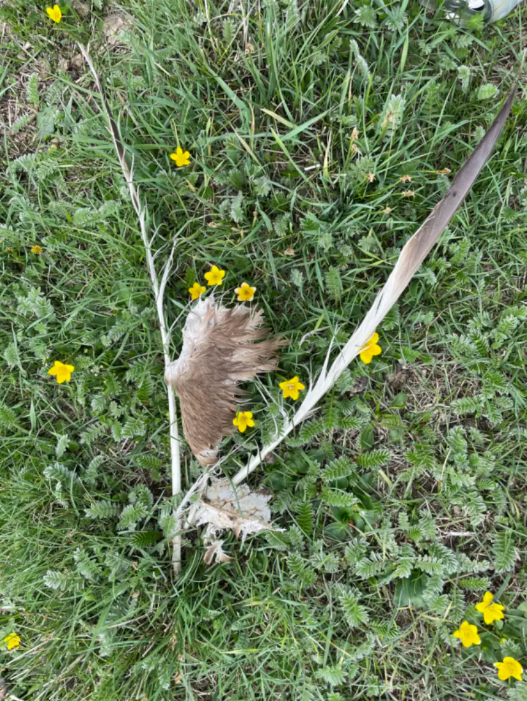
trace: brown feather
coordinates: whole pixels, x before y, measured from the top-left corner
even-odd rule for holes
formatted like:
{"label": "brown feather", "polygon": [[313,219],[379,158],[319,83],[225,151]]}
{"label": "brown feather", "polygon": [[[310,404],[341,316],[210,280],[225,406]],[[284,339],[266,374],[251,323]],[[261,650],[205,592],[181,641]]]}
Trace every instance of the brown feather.
{"label": "brown feather", "polygon": [[216,462],[217,448],[223,437],[231,435],[234,431],[233,420],[236,415],[236,409],[244,393],[239,387],[239,383],[253,379],[257,374],[277,370],[275,352],[287,343],[281,338],[269,338],[267,330],[263,325],[263,312],[239,305],[229,310],[216,302],[212,296],[204,300],[199,300],[189,313],[183,332],[183,347],[179,358],[167,366],[165,378],[179,396],[184,434],[194,455],[203,466]]}

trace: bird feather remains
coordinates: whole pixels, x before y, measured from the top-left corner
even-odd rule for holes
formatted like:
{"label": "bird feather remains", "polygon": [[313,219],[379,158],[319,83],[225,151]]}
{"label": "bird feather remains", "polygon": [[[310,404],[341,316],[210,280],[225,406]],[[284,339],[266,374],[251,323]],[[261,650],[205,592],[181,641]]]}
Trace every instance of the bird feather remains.
{"label": "bird feather remains", "polygon": [[239,305],[229,309],[216,302],[212,296],[205,299],[200,299],[189,312],[183,331],[183,346],[179,358],[166,366],[165,381],[173,387],[179,397],[184,433],[192,451],[202,465],[211,465],[216,461],[218,445],[224,437],[234,432],[233,420],[244,393],[239,384],[253,379],[258,374],[276,370],[276,351],[286,343],[282,338],[270,338],[263,322],[263,311]]}
{"label": "bird feather remains", "polygon": [[362,322],[329,367],[329,361],[332,348],[331,343],[326,357],[324,365],[316,382],[307,393],[301,405],[291,419],[286,421],[280,433],[268,444],[262,447],[233,478],[233,485],[240,484],[284,439],[292,430],[311,414],[315,406],[324,395],[329,390],[371,337],[408,285],[417,270],[441,235],[464,200],[489,157],[495,145],[509,115],[516,91],[516,80],[504,104],[490,127],[473,152],[457,173],[450,188],[415,234],[411,237],[402,250],[396,264],[387,281],[377,296]]}
{"label": "bird feather remains", "polygon": [[251,491],[247,485],[241,485],[238,489],[234,488],[227,478],[213,478],[207,490],[206,495],[202,495],[201,500],[193,505],[189,512],[188,521],[197,525],[206,525],[204,539],[212,539],[225,530],[232,530],[237,538],[241,538],[242,542],[250,535],[257,533],[263,530],[272,530],[270,506],[268,504],[272,495],[260,490]]}

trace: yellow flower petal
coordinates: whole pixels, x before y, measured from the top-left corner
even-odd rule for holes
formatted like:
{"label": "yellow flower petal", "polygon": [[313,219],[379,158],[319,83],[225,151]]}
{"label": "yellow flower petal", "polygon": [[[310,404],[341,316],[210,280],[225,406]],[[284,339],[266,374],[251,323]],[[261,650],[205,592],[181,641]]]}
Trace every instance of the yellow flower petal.
{"label": "yellow flower petal", "polygon": [[214,265],[209,272],[205,273],[204,277],[205,277],[209,286],[222,285],[223,279],[226,273],[224,270],[220,270],[217,266]]}
{"label": "yellow flower petal", "polygon": [[299,390],[304,390],[305,386],[300,382],[298,376],[294,376],[291,380],[286,380],[279,384],[280,389],[282,389],[284,399],[291,398],[296,401],[299,397]]}
{"label": "yellow flower petal", "polygon": [[193,301],[197,299],[206,291],[206,287],[205,286],[201,286],[198,282],[195,282],[192,287],[187,290],[190,294]]}
{"label": "yellow flower petal", "polygon": [[55,4],[52,8],[50,7],[46,8],[46,11],[50,19],[55,22],[58,23],[60,22],[62,17],[62,13],[60,8],[59,6]]}
{"label": "yellow flower petal", "polygon": [[373,357],[373,354],[370,349],[366,349],[360,353],[360,359],[366,364],[370,364]]}
{"label": "yellow flower petal", "polygon": [[512,657],[505,657],[501,663],[499,661],[493,665],[498,669],[498,678],[503,681],[507,681],[511,676],[521,682],[523,669],[520,663]]}
{"label": "yellow flower petal", "polygon": [[71,374],[75,369],[74,365],[64,364],[59,361],[55,361],[54,366],[48,370],[48,374],[56,377],[58,385],[68,381],[68,383],[71,379]]}
{"label": "yellow flower petal", "polygon": [[248,427],[254,427],[255,425],[252,412],[248,411],[246,412],[239,412],[233,420],[233,423],[238,429],[243,434]]}
{"label": "yellow flower petal", "polygon": [[32,254],[33,253],[37,255],[38,255],[42,254],[43,250],[39,245],[35,245],[31,247]]}
{"label": "yellow flower petal", "polygon": [[183,152],[182,147],[177,147],[176,151],[177,152],[170,154],[171,159],[175,161],[177,167],[182,167],[190,164],[190,153],[187,151]]}
{"label": "yellow flower petal", "polygon": [[7,643],[8,650],[11,650],[20,646],[21,641],[20,637],[16,634],[12,633],[7,636],[7,637],[3,639],[3,643]]}
{"label": "yellow flower petal", "polygon": [[235,291],[238,295],[238,301],[251,301],[254,297],[256,289],[255,287],[251,287],[249,284],[244,282],[240,287],[235,289]]}
{"label": "yellow flower petal", "polygon": [[380,355],[383,349],[376,343],[379,339],[378,333],[374,333],[364,346],[360,349],[359,354],[360,358],[365,364],[369,364],[374,356]]}
{"label": "yellow flower petal", "polygon": [[482,602],[477,606],[483,605],[483,607],[485,607],[489,606],[492,602],[494,597],[492,593],[487,591],[484,595]]}
{"label": "yellow flower petal", "polygon": [[498,604],[492,603],[494,597],[491,592],[486,592],[482,601],[475,605],[478,612],[483,613],[484,621],[488,626],[495,621],[504,619],[504,606]]}
{"label": "yellow flower petal", "polygon": [[492,604],[488,607],[487,607],[483,613],[484,621],[487,625],[489,625],[496,621],[504,619],[503,606],[498,604]]}
{"label": "yellow flower petal", "polygon": [[453,633],[453,636],[461,640],[464,647],[467,648],[471,647],[473,645],[477,645],[481,644],[481,640],[479,636],[477,626],[471,624],[467,621],[463,621],[458,630]]}

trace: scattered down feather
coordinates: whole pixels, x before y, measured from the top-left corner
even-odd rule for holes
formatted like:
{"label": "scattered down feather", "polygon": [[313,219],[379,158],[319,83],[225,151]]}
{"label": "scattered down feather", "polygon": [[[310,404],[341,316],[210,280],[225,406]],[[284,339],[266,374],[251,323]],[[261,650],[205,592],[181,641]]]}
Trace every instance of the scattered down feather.
{"label": "scattered down feather", "polygon": [[[209,543],[224,531],[232,530],[237,538],[241,538],[242,542],[250,535],[258,533],[264,530],[273,530],[271,522],[271,512],[268,504],[272,495],[261,490],[251,491],[247,485],[241,485],[236,489],[227,478],[213,478],[201,500],[192,506],[188,515],[188,522],[196,526],[207,525],[203,536]],[[209,560],[212,561],[212,553],[208,545]]]}
{"label": "scattered down feather", "polygon": [[240,304],[229,310],[211,297],[200,299],[189,312],[183,331],[183,347],[179,358],[166,366],[165,379],[179,396],[184,434],[194,455],[202,465],[211,465],[216,461],[219,444],[223,437],[231,435],[234,431],[233,420],[244,393],[239,387],[239,383],[251,380],[258,374],[276,370],[276,351],[286,343],[282,338],[269,338],[267,330],[263,325],[263,312]]}
{"label": "scattered down feather", "polygon": [[214,563],[225,563],[234,561],[234,558],[228,555],[223,549],[223,540],[216,540],[218,539],[209,540],[205,539],[207,542],[207,547],[203,557],[205,564],[210,565]]}

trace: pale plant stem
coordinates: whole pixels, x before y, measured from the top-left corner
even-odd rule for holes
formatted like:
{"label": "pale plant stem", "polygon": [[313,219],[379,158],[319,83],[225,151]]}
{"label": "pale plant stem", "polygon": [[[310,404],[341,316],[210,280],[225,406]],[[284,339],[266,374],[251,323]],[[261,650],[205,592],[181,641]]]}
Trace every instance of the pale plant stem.
{"label": "pale plant stem", "polygon": [[[112,139],[130,195],[131,200],[139,221],[140,233],[145,250],[147,267],[152,285],[163,349],[165,366],[170,362],[169,351],[170,333],[166,325],[164,310],[164,293],[173,265],[174,254],[177,240],[173,244],[169,258],[164,267],[161,282],[159,282],[154,260],[155,256],[152,251],[151,240],[148,235],[146,219],[147,211],[143,205],[133,181],[133,169],[128,166],[123,146],[109,108],[100,78],[95,68],[88,50],[83,45],[78,45],[90,69],[100,95]],[[181,472],[180,449],[175,395],[171,386],[167,386],[170,432],[171,471],[172,493],[173,498],[181,493]],[[176,534],[173,539],[173,550],[172,561],[175,574],[179,574],[181,567],[181,540],[182,520],[179,509],[176,513]]]}

